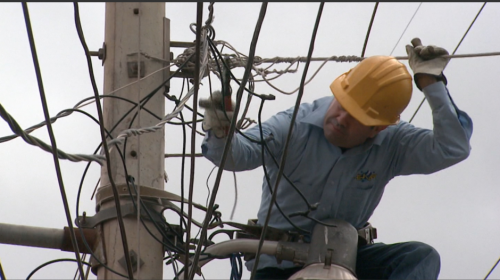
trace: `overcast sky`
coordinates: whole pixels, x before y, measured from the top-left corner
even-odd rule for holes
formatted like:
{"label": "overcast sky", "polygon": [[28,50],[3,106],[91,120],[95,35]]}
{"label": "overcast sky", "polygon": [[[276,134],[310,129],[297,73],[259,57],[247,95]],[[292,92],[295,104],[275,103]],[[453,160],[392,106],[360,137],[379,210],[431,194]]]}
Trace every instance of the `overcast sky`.
{"label": "overcast sky", "polygon": [[[440,252],[442,264],[440,279],[483,279],[500,255],[500,190],[497,179],[500,154],[498,124],[499,118],[500,56],[493,57],[459,58],[451,60],[445,71],[450,92],[457,106],[468,113],[474,122],[474,130],[471,141],[472,151],[468,159],[445,170],[426,176],[404,176],[396,178],[387,185],[385,195],[370,221],[378,230],[379,242],[390,243],[415,240],[430,244]],[[0,144],[0,214],[0,223],[56,228],[67,226],[52,155],[19,139]],[[28,3],[49,110],[52,116],[93,94],[83,50],[75,30],[73,3]],[[405,47],[413,37],[420,37],[423,43],[441,46],[452,52],[484,3],[416,3],[381,3],[376,14],[365,55],[389,55],[406,56]],[[41,122],[44,118],[23,15],[21,3],[0,3],[0,82],[0,104],[25,128]],[[307,56],[308,49],[319,3],[269,3],[255,54],[263,58]],[[326,3],[315,43],[314,57],[326,57],[334,55],[360,55],[375,3]],[[213,25],[217,39],[226,41],[239,51],[247,55],[261,3],[215,3]],[[73,114],[53,124],[58,147],[68,153],[92,154],[100,141],[99,127],[84,115]],[[72,252],[0,244],[0,261],[8,279],[26,278],[31,271],[42,263],[59,258],[75,258]],[[500,4],[488,2],[456,53],[463,54],[500,51]],[[238,202],[233,220],[245,224],[248,218],[256,218],[260,197],[262,168],[237,174]],[[87,44],[94,51],[101,47],[104,39],[105,3],[80,3],[80,14]],[[166,3],[166,15],[171,21],[171,40],[192,42],[195,37],[188,25],[196,22],[196,3]],[[356,64],[328,62],[305,89],[303,103],[330,94],[329,85],[336,77]],[[74,220],[78,186],[86,164],[60,160],[61,167],[72,216]],[[275,94],[277,100],[267,102],[264,108],[263,120],[295,103],[296,95],[285,95],[262,83],[256,83],[256,93]],[[229,220],[234,201],[235,191],[232,172],[224,175],[217,199],[224,220]],[[91,215],[95,214],[95,201],[90,198],[100,174],[100,166],[92,164],[85,181],[79,208]],[[203,158],[197,158],[194,201],[204,205],[208,193],[205,183],[213,165]],[[76,264],[63,263],[50,265],[36,273],[34,278],[55,279],[73,278]],[[164,189],[180,195],[180,158],[165,159],[165,166],[169,179]],[[182,147],[181,126],[166,125],[165,130],[165,152],[180,153]],[[202,269],[206,279],[229,278],[230,268],[228,259],[213,261]],[[284,75],[271,83],[285,91],[291,91],[299,86],[303,67],[297,73]],[[412,123],[420,127],[433,128],[430,107],[425,102]],[[412,99],[401,119],[409,120],[424,96],[415,86]],[[93,58],[95,76],[102,95],[103,71],[100,60]],[[181,91],[181,78],[172,80],[170,93],[178,96]],[[257,120],[259,101],[253,101],[248,117]],[[45,127],[31,134],[50,143]],[[6,122],[0,124],[0,137],[13,134]],[[206,98],[209,93],[208,82],[203,80],[199,95]],[[164,279],[173,278],[172,266],[164,266]],[[489,279],[500,279],[500,268],[496,268]],[[309,77],[319,66],[320,62],[313,62],[309,70]],[[96,117],[95,103],[84,108]],[[205,2],[203,22],[207,19],[209,5]],[[404,34],[405,28],[418,7],[418,11]],[[176,58],[184,49],[172,49]],[[215,172],[207,184],[213,188]],[[203,220],[203,213],[195,213],[195,219]],[[241,77],[243,72],[241,68],[233,72]],[[166,112],[174,107],[166,101]],[[198,153],[202,137],[196,139]],[[189,182],[189,160],[185,180]],[[287,65],[278,65],[276,69],[282,69]],[[244,277],[249,278],[250,273],[245,271]]]}

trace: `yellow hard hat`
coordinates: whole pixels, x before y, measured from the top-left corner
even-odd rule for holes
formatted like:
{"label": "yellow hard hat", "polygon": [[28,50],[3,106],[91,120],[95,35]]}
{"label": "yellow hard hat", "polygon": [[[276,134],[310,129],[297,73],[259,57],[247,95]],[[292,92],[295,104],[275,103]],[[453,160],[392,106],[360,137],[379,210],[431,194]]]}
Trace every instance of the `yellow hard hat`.
{"label": "yellow hard hat", "polygon": [[373,56],[363,60],[352,69],[336,78],[330,86],[330,88],[336,99],[345,110],[353,117],[365,126],[378,126],[396,124],[399,120],[400,115],[407,106],[411,98],[412,90],[412,77],[409,73],[404,65],[391,56]]}

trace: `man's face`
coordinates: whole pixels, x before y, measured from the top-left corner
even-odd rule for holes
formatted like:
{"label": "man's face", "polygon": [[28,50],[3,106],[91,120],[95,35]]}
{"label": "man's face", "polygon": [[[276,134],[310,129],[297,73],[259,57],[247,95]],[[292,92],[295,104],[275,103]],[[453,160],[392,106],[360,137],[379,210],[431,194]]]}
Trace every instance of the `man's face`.
{"label": "man's face", "polygon": [[336,146],[344,148],[351,148],[359,145],[365,142],[367,139],[372,138],[380,131],[386,128],[386,126],[374,127],[365,126],[354,118],[346,111],[342,107],[339,102],[335,99],[331,104],[326,112],[323,125],[324,129],[324,134],[329,142]]}

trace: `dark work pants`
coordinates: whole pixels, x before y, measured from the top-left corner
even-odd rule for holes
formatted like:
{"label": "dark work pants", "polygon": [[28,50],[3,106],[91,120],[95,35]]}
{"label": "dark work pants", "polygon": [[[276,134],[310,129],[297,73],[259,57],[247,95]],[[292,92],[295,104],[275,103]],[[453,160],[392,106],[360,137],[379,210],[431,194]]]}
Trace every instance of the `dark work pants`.
{"label": "dark work pants", "polygon": [[[435,249],[428,245],[420,242],[407,242],[392,244],[377,243],[364,246],[358,249],[356,271],[357,279],[437,279],[440,269],[440,259],[439,255]],[[256,272],[255,279],[287,279],[301,269],[296,267],[291,269],[269,268],[260,269]]]}

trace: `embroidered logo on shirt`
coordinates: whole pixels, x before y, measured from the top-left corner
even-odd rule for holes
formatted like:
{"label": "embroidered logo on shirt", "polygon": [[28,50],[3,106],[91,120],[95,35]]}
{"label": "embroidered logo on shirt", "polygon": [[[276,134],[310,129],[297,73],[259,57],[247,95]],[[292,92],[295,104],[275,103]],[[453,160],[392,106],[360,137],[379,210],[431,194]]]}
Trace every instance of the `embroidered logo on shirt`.
{"label": "embroidered logo on shirt", "polygon": [[373,171],[360,171],[356,176],[356,180],[363,182],[370,181],[376,178],[377,174]]}

